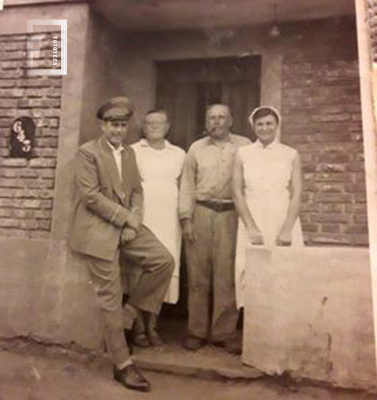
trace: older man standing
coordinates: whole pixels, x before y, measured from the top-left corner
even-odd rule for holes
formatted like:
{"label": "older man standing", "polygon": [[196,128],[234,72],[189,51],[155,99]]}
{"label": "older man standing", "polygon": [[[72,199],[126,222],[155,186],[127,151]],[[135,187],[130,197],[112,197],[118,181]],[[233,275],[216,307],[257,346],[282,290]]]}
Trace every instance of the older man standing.
{"label": "older man standing", "polygon": [[232,168],[237,148],[251,143],[248,139],[231,133],[232,117],[229,107],[224,104],[213,104],[206,111],[206,136],[192,144],[186,158],[181,183],[179,212],[183,228],[183,236],[185,240],[188,265],[189,317],[188,329],[189,335],[185,342],[185,348],[196,351],[209,339],[212,343],[225,347],[229,352],[236,352],[240,349],[235,342],[236,327],[238,316],[235,301],[234,276],[234,265],[237,223],[237,217],[232,197]]}
{"label": "older man standing", "polygon": [[[170,254],[149,229],[142,225],[142,211],[143,193],[134,152],[130,147],[123,145],[128,126],[128,122],[134,111],[127,97],[116,97],[106,102],[97,112],[102,132],[101,138],[86,143],[80,147],[75,162],[75,194],[72,227],[69,240],[71,248],[83,256],[93,281],[103,321],[106,345],[114,364],[114,378],[128,388],[143,391],[150,391],[150,384],[131,361],[130,354],[124,335],[124,329],[130,331],[137,315],[140,310],[152,313],[158,313],[169,285],[175,262]],[[120,253],[140,269],[140,278],[127,303],[122,309],[122,293],[120,269],[125,266],[120,263]]]}

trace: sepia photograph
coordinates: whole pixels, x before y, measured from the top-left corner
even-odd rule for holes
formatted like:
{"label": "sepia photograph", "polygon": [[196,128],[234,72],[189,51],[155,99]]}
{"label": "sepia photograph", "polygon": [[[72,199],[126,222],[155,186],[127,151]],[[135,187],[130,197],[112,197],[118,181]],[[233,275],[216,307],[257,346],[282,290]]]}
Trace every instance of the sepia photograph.
{"label": "sepia photograph", "polygon": [[373,400],[377,398],[377,12],[376,0],[0,0],[0,400],[112,400],[148,398],[152,400]]}

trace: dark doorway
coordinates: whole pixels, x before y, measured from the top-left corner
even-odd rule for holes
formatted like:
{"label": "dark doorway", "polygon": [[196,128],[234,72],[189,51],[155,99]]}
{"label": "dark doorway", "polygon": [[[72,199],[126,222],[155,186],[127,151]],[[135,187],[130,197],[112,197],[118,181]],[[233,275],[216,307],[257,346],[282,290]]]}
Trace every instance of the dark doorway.
{"label": "dark doorway", "polygon": [[170,139],[173,143],[187,150],[191,143],[202,136],[204,129],[206,107],[210,104],[221,102],[230,105],[234,119],[232,132],[249,137],[252,135],[248,121],[248,116],[253,109],[259,105],[260,94],[261,61],[260,56],[249,56],[247,57],[229,57],[202,59],[156,62],[157,73],[156,106],[167,110],[171,115],[172,123]]}
{"label": "dark doorway", "polygon": [[[254,139],[248,120],[248,117],[252,110],[259,105],[260,99],[261,56],[248,56],[246,57],[228,57],[156,62],[157,83],[156,92],[156,107],[165,109],[171,114],[171,128],[169,140],[187,151],[192,142],[202,137],[204,131],[206,106],[219,102],[228,104],[231,108],[234,120],[232,132]],[[187,273],[184,250],[182,249],[181,265],[180,296],[178,306],[172,306],[165,304],[163,308],[163,320],[185,319],[187,315]]]}

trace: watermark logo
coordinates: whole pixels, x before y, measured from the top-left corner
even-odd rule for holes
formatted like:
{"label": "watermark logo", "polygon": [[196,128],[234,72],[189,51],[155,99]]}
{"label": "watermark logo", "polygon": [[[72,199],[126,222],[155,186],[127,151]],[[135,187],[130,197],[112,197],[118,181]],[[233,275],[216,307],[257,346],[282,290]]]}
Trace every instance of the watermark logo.
{"label": "watermark logo", "polygon": [[[60,35],[51,34],[51,44],[50,48],[52,48],[51,54],[52,68],[39,68],[37,67],[41,49],[41,45],[43,40],[42,37],[37,35],[28,37],[27,47],[28,51],[28,75],[67,75],[67,20],[53,19],[55,20],[44,19],[46,20],[27,20],[27,29],[28,33],[34,33],[34,27],[37,26],[53,25],[60,26]],[[60,60],[60,68],[58,68],[59,62]]]}

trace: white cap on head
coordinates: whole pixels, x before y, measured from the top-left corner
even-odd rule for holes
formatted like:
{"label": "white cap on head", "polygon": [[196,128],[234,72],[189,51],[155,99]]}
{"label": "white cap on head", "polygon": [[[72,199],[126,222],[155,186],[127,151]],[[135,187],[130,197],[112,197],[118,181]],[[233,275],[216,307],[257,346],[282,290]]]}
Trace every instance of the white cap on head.
{"label": "white cap on head", "polygon": [[281,117],[280,113],[275,107],[269,106],[261,106],[256,108],[252,111],[252,112],[249,117],[249,121],[252,127],[254,128],[254,117],[256,113],[263,109],[269,110],[273,112],[276,116],[278,121],[279,128],[281,124]]}

